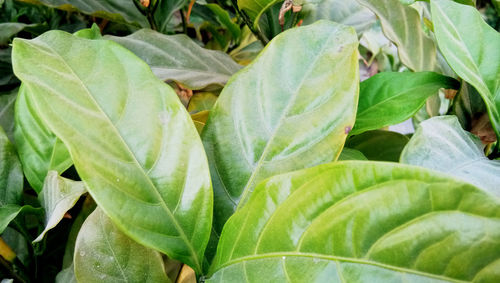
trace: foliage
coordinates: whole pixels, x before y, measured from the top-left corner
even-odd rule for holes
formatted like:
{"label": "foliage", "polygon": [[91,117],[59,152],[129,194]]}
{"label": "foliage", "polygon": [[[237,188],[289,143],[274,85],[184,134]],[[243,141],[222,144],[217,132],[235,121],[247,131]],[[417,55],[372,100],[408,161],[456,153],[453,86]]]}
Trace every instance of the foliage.
{"label": "foliage", "polygon": [[63,0],[0,0],[0,279],[4,282],[379,282],[500,282],[500,75],[499,1],[307,0],[240,0],[236,1],[136,0],[73,1]]}

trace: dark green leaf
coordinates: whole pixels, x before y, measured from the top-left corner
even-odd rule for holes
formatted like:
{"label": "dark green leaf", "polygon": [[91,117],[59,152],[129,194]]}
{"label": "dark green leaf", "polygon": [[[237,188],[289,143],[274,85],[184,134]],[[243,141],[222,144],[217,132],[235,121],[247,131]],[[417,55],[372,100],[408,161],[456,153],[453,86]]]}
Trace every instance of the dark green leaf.
{"label": "dark green leaf", "polygon": [[374,131],[369,131],[349,138],[346,144],[347,147],[355,149],[361,152],[369,160],[398,162],[403,149],[410,139],[404,135],[395,132],[379,130]]}
{"label": "dark green leaf", "polygon": [[15,102],[17,97],[18,89],[15,89],[7,93],[0,95],[0,127],[2,127],[9,138],[12,142],[14,139],[14,110]]}
{"label": "dark green leaf", "polygon": [[368,130],[372,130],[399,123],[406,120],[412,116],[424,105],[426,100],[431,96],[437,94],[440,88],[451,89],[449,88],[458,89],[460,85],[455,79],[437,74],[432,72],[420,72],[416,73],[408,72],[398,73],[382,72],[361,83],[358,110],[356,117],[356,124],[351,134],[358,134]]}
{"label": "dark green leaf", "polygon": [[367,160],[367,159],[363,154],[363,153],[355,149],[344,147],[338,159],[339,161],[346,160]]}
{"label": "dark green leaf", "polygon": [[1,126],[0,129],[0,207],[9,204],[21,204],[21,197],[23,189],[23,174],[20,161],[19,160],[14,145],[9,140]]}

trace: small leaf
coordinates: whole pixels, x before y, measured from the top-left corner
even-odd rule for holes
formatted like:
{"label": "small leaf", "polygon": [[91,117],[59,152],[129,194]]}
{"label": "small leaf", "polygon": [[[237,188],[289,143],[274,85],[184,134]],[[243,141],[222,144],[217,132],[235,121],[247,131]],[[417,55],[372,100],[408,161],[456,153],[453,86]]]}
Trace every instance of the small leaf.
{"label": "small leaf", "polygon": [[97,24],[94,23],[91,28],[83,29],[78,31],[73,34],[76,36],[78,36],[83,38],[92,39],[101,39],[102,37],[100,29],[97,25]]}
{"label": "small leaf", "polygon": [[288,30],[273,39],[256,60],[232,78],[223,90],[210,114],[209,119],[202,133],[202,137],[209,159],[215,195],[215,230],[219,232],[228,217],[248,200],[256,184],[265,178],[281,173],[308,167],[335,160],[340,153],[346,137],[346,128],[352,127],[358,93],[358,64],[357,37],[353,28],[325,21],[319,21],[312,25]]}
{"label": "small leaf", "polygon": [[85,221],[79,233],[76,244],[75,251],[74,268],[77,281],[82,282],[94,282],[98,283],[107,282],[171,282],[166,275],[161,254],[151,249],[145,247],[135,242],[129,238],[114,226],[110,219],[105,215],[101,209],[97,208]]}
{"label": "small leaf", "polygon": [[452,1],[446,0],[433,0],[431,3],[431,10],[434,26],[436,38],[440,49],[450,66],[461,78],[469,83],[476,88],[484,100],[494,129],[498,138],[500,135],[500,34],[484,22],[479,12],[474,7],[458,4]]}
{"label": "small leaf", "polygon": [[138,31],[131,35],[124,37],[107,36],[104,38],[112,40],[122,45],[130,50],[144,61],[149,64],[155,75],[162,80],[173,80],[193,90],[201,89],[211,86],[222,87],[233,74],[242,67],[233,61],[227,54],[217,51],[208,50],[199,46],[191,39],[185,35],[166,35],[150,30],[144,29]]}
{"label": "small leaf", "polygon": [[478,139],[462,129],[458,120],[455,116],[444,116],[432,118],[421,123],[419,127],[404,150],[401,157],[401,162],[408,164],[421,166],[450,174],[458,178],[471,183],[495,195],[500,197],[500,161],[494,160],[490,160],[484,155],[483,146]]}
{"label": "small leaf", "polygon": [[44,236],[48,231],[56,226],[63,218],[66,212],[74,206],[82,194],[86,192],[85,185],[81,181],[79,182],[60,177],[56,171],[49,171],[47,176],[45,179],[43,188],[39,197],[41,204],[45,211],[45,228],[41,234],[33,242],[38,242],[42,240]]}
{"label": "small leaf", "polygon": [[201,92],[193,95],[190,100],[187,108],[188,112],[193,113],[194,115],[194,113],[206,110],[210,110],[213,106],[217,100],[218,96],[215,94],[211,92]]}
{"label": "small leaf", "polygon": [[392,163],[357,161],[344,161],[319,166],[274,177],[259,184],[247,205],[233,215],[224,227],[212,270],[213,276],[206,282],[450,282],[474,281],[479,282],[496,282],[500,280],[498,265],[500,261],[500,199],[472,186],[423,168]]}
{"label": "small leaf", "polygon": [[367,160],[367,159],[363,154],[363,153],[355,149],[344,147],[338,159],[339,161],[346,160]]}
{"label": "small leaf", "polygon": [[395,132],[379,130],[369,131],[352,137],[347,140],[346,145],[348,147],[360,151],[368,160],[381,161],[387,161],[398,162],[403,149],[408,142],[409,138],[401,134]]}
{"label": "small leaf", "polygon": [[353,135],[361,133],[365,131],[378,129],[387,126],[397,124],[408,119],[412,116],[424,105],[426,100],[431,96],[437,94],[440,88],[449,88],[458,89],[460,85],[455,79],[431,72],[420,72],[416,73],[408,72],[396,73],[384,72],[376,75],[367,80],[362,82],[360,86],[360,95],[356,123],[351,134]]}

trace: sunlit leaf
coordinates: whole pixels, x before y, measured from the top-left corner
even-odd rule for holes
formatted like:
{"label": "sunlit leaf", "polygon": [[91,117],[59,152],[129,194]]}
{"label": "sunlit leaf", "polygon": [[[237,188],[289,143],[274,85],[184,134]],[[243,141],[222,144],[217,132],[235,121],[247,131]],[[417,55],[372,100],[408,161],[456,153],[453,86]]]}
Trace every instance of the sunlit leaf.
{"label": "sunlit leaf", "polygon": [[250,201],[229,220],[223,230],[209,282],[450,282],[472,281],[477,282],[495,282],[500,280],[499,268],[500,256],[500,199],[472,186],[423,168],[392,163],[357,161],[345,161],[320,166],[274,177],[260,184],[256,189]]}

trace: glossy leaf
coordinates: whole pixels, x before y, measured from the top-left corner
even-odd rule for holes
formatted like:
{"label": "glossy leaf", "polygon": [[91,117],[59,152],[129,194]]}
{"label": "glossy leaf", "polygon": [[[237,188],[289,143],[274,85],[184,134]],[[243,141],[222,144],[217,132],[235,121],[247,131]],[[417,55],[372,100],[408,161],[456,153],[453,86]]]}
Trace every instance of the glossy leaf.
{"label": "glossy leaf", "polygon": [[357,38],[354,29],[326,21],[320,21],[312,25],[289,30],[275,38],[252,63],[233,77],[222,91],[205,127],[202,136],[209,159],[215,195],[215,230],[220,231],[227,218],[248,200],[256,184],[267,177],[335,160],[340,153],[348,131],[353,125],[358,92]]}
{"label": "glossy leaf", "polygon": [[41,210],[28,205],[22,206],[21,206],[14,204],[9,204],[3,205],[4,204],[0,205],[0,233],[1,235],[11,221],[13,221],[19,214],[23,212],[34,213],[40,214]]}
{"label": "glossy leaf", "polygon": [[306,1],[301,12],[303,16],[303,25],[307,25],[313,23],[318,20],[323,19],[329,20],[354,27],[359,35],[369,28],[375,23],[376,19],[375,15],[367,8],[356,1],[332,0],[323,0],[321,1]]}
{"label": "glossy leaf", "polygon": [[437,41],[440,49],[449,64],[458,75],[477,89],[485,102],[493,126],[498,138],[500,135],[500,34],[483,21],[481,15],[474,7],[458,4],[452,1],[446,0],[432,0],[431,5],[432,18]]}
{"label": "glossy leaf", "polygon": [[15,129],[14,136],[16,145],[26,178],[34,190],[38,193],[42,191],[44,179],[50,170],[56,171],[60,174],[70,167],[73,163],[68,151],[63,143],[52,132],[44,123],[39,115],[39,108],[28,97],[26,85],[22,85],[19,90],[18,96],[15,109]]}
{"label": "glossy leaf", "polygon": [[182,84],[191,89],[200,89],[214,85],[220,87],[224,86],[230,76],[242,67],[236,63],[227,55],[221,52],[208,50],[199,46],[191,39],[185,35],[164,35],[151,30],[144,29],[126,37],[105,36],[110,39],[122,45],[130,50],[147,63],[148,63],[156,76],[162,80],[173,80]]}
{"label": "glossy leaf", "polygon": [[356,117],[356,124],[351,134],[358,134],[368,130],[372,130],[399,123],[404,121],[412,116],[424,105],[426,100],[433,95],[437,94],[440,88],[451,89],[458,89],[460,85],[455,79],[430,72],[420,72],[416,73],[408,72],[397,73],[387,72],[382,72],[361,83],[360,88],[358,111]]}
{"label": "glossy leaf", "polygon": [[460,281],[495,282],[499,280],[498,265],[500,257],[500,200],[467,183],[463,183],[426,169],[401,164],[359,161],[346,161],[323,165],[271,178],[259,185],[248,204],[231,217],[223,230],[212,272],[215,272],[208,282],[427,282]]}
{"label": "glossy leaf", "polygon": [[398,162],[400,158],[400,155],[403,149],[408,142],[409,138],[399,133],[381,130],[376,130],[374,131],[369,131],[349,138],[346,143],[347,147],[360,151],[368,160],[383,161],[389,161]]}
{"label": "glossy leaf", "polygon": [[[160,1],[154,15],[155,20],[158,26],[158,31],[164,33],[171,33],[175,27],[172,23],[173,18],[174,14],[189,2],[186,0],[155,0]],[[148,27],[147,25],[143,27]]]}
{"label": "glossy leaf", "polygon": [[14,108],[17,95],[19,89],[15,89],[7,93],[0,95],[0,127],[2,127],[9,138],[12,142],[14,139],[13,135],[14,129]]}
{"label": "glossy leaf", "polygon": [[192,266],[197,272],[201,272],[201,259],[208,240],[212,219],[212,195],[207,162],[200,139],[187,112],[172,89],[153,75],[147,65],[126,49],[113,41],[84,39],[59,31],[51,31],[33,40],[15,39],[13,54],[14,71],[29,91],[24,92],[39,110],[43,121],[68,148],[78,173],[92,196],[98,204],[123,232],[140,243],[163,252],[172,258],[180,260]]}
{"label": "glossy leaf", "polygon": [[494,160],[490,160],[484,155],[483,146],[478,138],[463,130],[458,120],[455,116],[444,116],[440,117],[435,117],[422,122],[403,152],[401,158],[402,163],[421,166],[435,170],[447,173],[465,181],[469,182],[492,193],[500,197],[500,161]]}
{"label": "glossy leaf", "polygon": [[77,281],[82,282],[97,282],[95,283],[107,282],[171,282],[167,277],[165,272],[162,258],[160,253],[145,247],[135,242],[129,238],[119,230],[114,225],[101,209],[97,208],[85,221],[79,233],[76,244],[75,250],[74,271]]}
{"label": "glossy leaf", "polygon": [[0,207],[9,204],[20,204],[23,187],[23,174],[20,161],[19,160],[14,145],[9,140],[2,128],[0,126]]}
{"label": "glossy leaf", "polygon": [[380,19],[384,33],[391,41],[395,43],[398,48],[398,54],[403,64],[413,71],[434,71],[436,68],[436,47],[431,38],[427,37],[422,28],[420,14],[413,8],[403,4],[398,0],[356,0],[371,9]]}
{"label": "glossy leaf", "polygon": [[72,1],[64,0],[22,0],[22,1],[31,3],[42,4],[51,7],[67,11],[77,11],[89,15],[110,20],[114,22],[129,23],[145,27],[150,27],[145,16],[143,16],[135,6],[132,0],[108,0],[104,1],[100,0],[70,0]]}
{"label": "glossy leaf", "polygon": [[75,181],[61,177],[60,177],[56,171],[49,171],[45,179],[43,188],[39,197],[42,206],[45,210],[45,228],[43,231],[34,241],[35,242],[41,241],[46,233],[57,225],[63,218],[67,211],[73,207],[79,199],[86,191],[85,185],[80,181]]}

